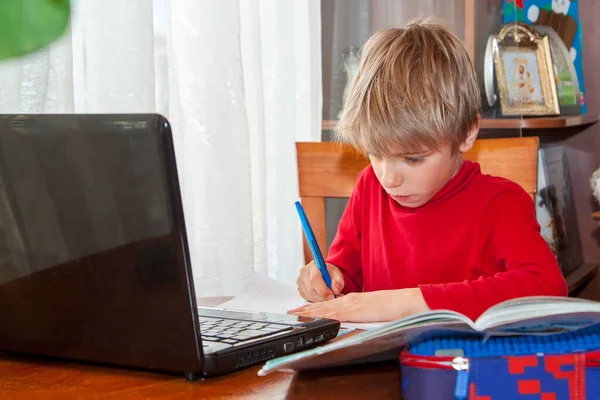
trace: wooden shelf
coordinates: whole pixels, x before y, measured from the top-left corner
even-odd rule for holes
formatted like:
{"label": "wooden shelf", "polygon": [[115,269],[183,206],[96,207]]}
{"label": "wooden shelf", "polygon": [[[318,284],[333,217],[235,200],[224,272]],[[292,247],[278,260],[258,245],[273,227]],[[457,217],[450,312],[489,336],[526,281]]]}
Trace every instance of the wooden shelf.
{"label": "wooden shelf", "polygon": [[594,264],[584,264],[569,274],[565,278],[568,284],[569,296],[576,296],[594,277],[598,271],[598,265]]}
{"label": "wooden shelf", "polygon": [[[480,129],[551,129],[581,126],[592,124],[598,122],[598,115],[586,115],[582,116],[568,116],[550,117],[528,118],[482,118],[481,122]],[[332,130],[337,122],[337,120],[322,120],[322,130]]]}
{"label": "wooden shelf", "polygon": [[569,116],[549,117],[527,118],[482,118],[481,122],[480,129],[544,129],[563,128],[586,125],[596,123],[598,120],[598,115],[588,115],[581,116]]}

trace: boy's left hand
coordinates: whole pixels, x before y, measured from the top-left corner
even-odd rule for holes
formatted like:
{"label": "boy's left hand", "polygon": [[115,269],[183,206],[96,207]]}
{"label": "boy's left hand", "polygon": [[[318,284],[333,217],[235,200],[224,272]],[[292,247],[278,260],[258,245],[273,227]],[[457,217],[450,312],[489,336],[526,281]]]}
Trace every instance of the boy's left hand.
{"label": "boy's left hand", "polygon": [[430,310],[422,297],[420,289],[416,288],[409,289],[387,290],[347,294],[332,300],[305,305],[289,311],[288,314],[310,317],[324,317],[346,322],[385,322],[395,320],[413,314]]}

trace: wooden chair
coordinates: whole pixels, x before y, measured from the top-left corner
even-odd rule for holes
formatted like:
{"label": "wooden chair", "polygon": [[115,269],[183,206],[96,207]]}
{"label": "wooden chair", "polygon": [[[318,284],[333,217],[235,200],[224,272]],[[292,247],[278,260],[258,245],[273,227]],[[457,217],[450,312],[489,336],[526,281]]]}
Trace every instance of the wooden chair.
{"label": "wooden chair", "polygon": [[[324,257],[327,256],[325,204],[325,198],[348,198],[354,188],[358,173],[369,164],[369,158],[349,146],[338,143],[324,142],[300,142],[296,143],[300,198]],[[480,163],[483,173],[507,178],[519,184],[534,198],[537,186],[538,137],[529,137],[525,138],[485,139],[477,140],[471,150],[463,158]],[[304,255],[306,263],[310,262],[313,258],[307,242],[304,237]]]}

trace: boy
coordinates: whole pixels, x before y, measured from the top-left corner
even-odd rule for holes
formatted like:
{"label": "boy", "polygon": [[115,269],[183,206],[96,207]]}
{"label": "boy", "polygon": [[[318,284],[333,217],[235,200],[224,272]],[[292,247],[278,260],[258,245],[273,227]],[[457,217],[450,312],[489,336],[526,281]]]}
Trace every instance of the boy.
{"label": "boy", "polygon": [[457,38],[441,25],[420,22],[407,25],[404,29],[391,29],[375,34],[365,45],[359,71],[354,81],[342,116],[336,128],[337,135],[369,155],[372,164],[360,173],[326,260],[332,280],[332,291],[327,288],[314,262],[301,269],[297,283],[301,296],[314,303],[289,311],[297,315],[329,317],[343,321],[365,322],[393,320],[431,309],[452,309],[474,319],[491,306],[507,299],[535,295],[567,295],[567,286],[552,252],[540,233],[532,200],[518,184],[504,179],[481,174],[478,163],[463,161],[462,154],[471,148],[478,134],[480,95],[475,73],[465,49]]}

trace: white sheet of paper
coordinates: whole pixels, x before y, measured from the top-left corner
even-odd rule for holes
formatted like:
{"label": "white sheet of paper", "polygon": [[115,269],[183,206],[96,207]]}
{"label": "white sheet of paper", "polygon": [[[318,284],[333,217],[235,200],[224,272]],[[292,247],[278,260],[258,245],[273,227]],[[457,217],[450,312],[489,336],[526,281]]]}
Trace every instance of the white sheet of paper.
{"label": "white sheet of paper", "polygon": [[[218,308],[234,310],[281,313],[286,313],[287,311],[309,303],[301,297],[296,288],[286,285],[258,272],[254,272],[249,278],[248,282],[241,293],[229,301],[219,305]],[[342,322],[342,328],[361,329],[372,329],[383,325],[383,323],[354,323]]]}

